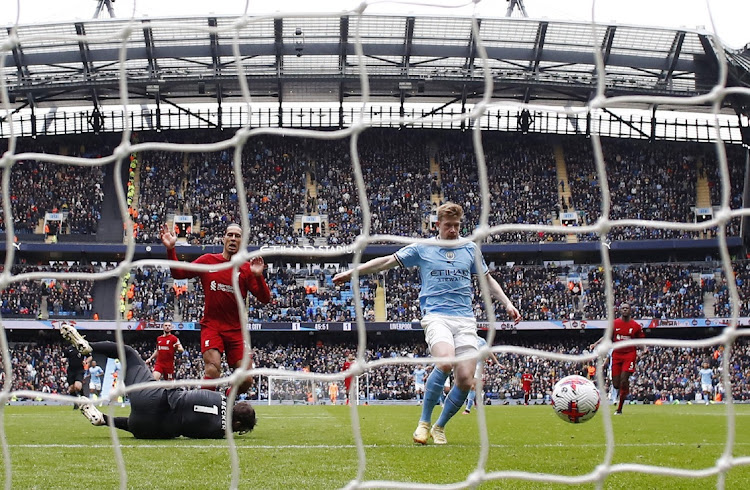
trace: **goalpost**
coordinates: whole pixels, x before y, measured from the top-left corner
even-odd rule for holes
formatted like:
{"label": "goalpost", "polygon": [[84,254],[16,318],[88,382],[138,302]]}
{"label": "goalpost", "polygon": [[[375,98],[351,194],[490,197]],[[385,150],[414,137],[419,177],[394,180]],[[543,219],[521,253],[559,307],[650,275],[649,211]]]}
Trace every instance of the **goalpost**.
{"label": "goalpost", "polygon": [[[491,235],[514,231],[542,231],[555,234],[598,234],[606,287],[607,317],[615,318],[611,258],[607,232],[614,227],[641,227],[699,231],[717,227],[722,268],[727,277],[734,277],[727,242],[726,225],[734,218],[750,216],[750,210],[731,210],[729,171],[717,116],[723,99],[731,95],[750,96],[750,89],[726,86],[727,61],[722,55],[717,58],[721,78],[712,91],[705,94],[682,98],[663,96],[608,96],[604,57],[597,34],[603,26],[592,24],[588,52],[593,53],[596,70],[596,93],[583,110],[560,109],[561,113],[584,117],[591,111],[627,106],[633,102],[687,106],[711,102],[714,118],[714,136],[721,174],[722,201],[712,218],[700,223],[679,223],[641,219],[610,220],[610,193],[600,137],[594,130],[590,134],[602,197],[602,218],[590,225],[576,227],[506,224],[489,226],[490,195],[480,125],[476,124],[495,103],[492,99],[493,73],[477,17],[472,17],[471,31],[476,55],[475,63],[483,70],[485,86],[483,98],[467,111],[449,118],[471,130],[476,157],[478,181],[481,194],[481,208],[478,226],[468,238],[480,244]],[[325,140],[344,139],[349,141],[353,175],[362,212],[363,232],[352,244],[355,266],[361,263],[364,250],[368,244],[386,240],[401,246],[416,241],[409,237],[371,235],[369,230],[372,213],[357,147],[358,136],[370,126],[365,112],[370,100],[369,83],[362,43],[356,29],[349,33],[359,61],[361,81],[364,93],[361,111],[349,127],[335,131],[253,128],[248,125],[226,135],[226,140],[211,144],[131,143],[130,122],[125,117],[121,143],[111,155],[99,160],[38,153],[17,153],[15,133],[8,141],[9,150],[2,156],[2,204],[7,229],[5,267],[0,279],[0,288],[28,279],[60,278],[102,280],[114,277],[122,278],[135,266],[144,265],[168,267],[170,261],[159,259],[134,260],[135,243],[131,234],[127,234],[127,252],[115,270],[96,273],[58,273],[38,272],[10,275],[15,256],[10,180],[13,165],[21,160],[34,159],[52,164],[96,165],[115,161],[117,189],[122,217],[131,229],[121,177],[123,163],[131,153],[149,150],[181,152],[203,152],[230,149],[234,151],[234,175],[240,209],[248,209],[247,194],[242,177],[242,146],[249,138],[260,135],[281,135]],[[608,476],[625,471],[688,478],[717,476],[717,486],[723,488],[727,471],[736,466],[750,464],[750,457],[738,457],[733,454],[736,421],[730,380],[731,354],[734,340],[749,333],[737,329],[739,297],[736,284],[729,280],[728,287],[732,305],[732,321],[719,335],[700,341],[647,339],[628,341],[620,345],[688,347],[723,345],[727,353],[722,360],[722,383],[725,388],[727,431],[723,454],[712,467],[691,469],[673,468],[641,463],[614,463],[616,440],[609,411],[602,410],[606,440],[606,452],[600,464],[591,472],[579,475],[543,474],[519,470],[487,471],[489,442],[485,410],[482,404],[477,405],[480,445],[476,468],[466,479],[452,484],[451,488],[471,487],[483,483],[510,479],[538,482],[577,484],[591,483],[601,488]],[[343,393],[344,373],[322,374],[251,368],[248,355],[228,379],[236,388],[247,374],[267,377],[270,396],[291,393],[292,398],[312,393],[313,404],[328,397],[327,387],[338,382]],[[368,461],[360,429],[357,404],[351,403],[351,426],[357,452],[358,465],[356,477],[348,484],[349,488],[433,488],[431,484],[364,479]],[[566,355],[509,346],[496,346],[491,349],[496,354],[511,352],[559,361],[597,363],[597,385],[604,388],[604,359],[612,344],[608,339],[612,331],[611,322],[596,353],[576,355]],[[385,361],[365,361],[366,335],[361,302],[355,302],[358,349],[352,373],[360,377]],[[128,105],[127,51],[124,47],[131,32],[141,27],[134,22],[124,24],[119,33],[123,47],[120,51],[120,96],[124,110]],[[113,429],[111,435],[121,486],[126,488],[128,476],[118,435]],[[227,432],[231,464],[231,488],[238,487],[240,468],[237,448],[232,433]],[[4,456],[6,489],[11,487],[12,467],[4,423],[0,423],[0,440]],[[12,58],[19,45],[14,29],[10,29],[2,44],[1,66]],[[214,34],[222,30],[233,33],[257,20],[244,14],[230,27],[195,28],[196,32]],[[2,112],[12,131],[15,114],[11,107],[6,80],[0,77]],[[495,318],[486,278],[480,275],[481,300],[486,305],[488,318]],[[323,258],[339,256],[339,251],[319,250],[289,251],[288,256],[302,255]],[[237,267],[243,261],[263,254],[259,252],[248,253],[246,235],[236,259],[226,267]],[[232,47],[236,72],[243,72],[244,67],[239,40],[235,35]],[[34,392],[10,392],[10,383],[5,383],[0,394],[0,407],[14,395],[39,395]],[[238,77],[247,110],[252,113],[252,101],[246,77]],[[348,15],[357,16],[367,13],[369,3],[354,3]],[[6,381],[14,372],[8,355],[2,355]],[[206,384],[205,380],[180,380],[175,385],[193,387]],[[414,365],[425,360],[400,357],[386,361]],[[7,334],[3,325],[0,346],[3,353],[8,354]],[[398,125],[417,123],[416,119],[395,117],[391,123]],[[356,273],[352,281],[355,298],[361,297],[358,278]],[[110,397],[122,396],[132,389],[118,386]],[[42,394],[43,398],[74,402],[70,397]],[[717,51],[724,53],[718,37],[708,36]],[[491,345],[495,336],[494,323],[490,322],[487,342]],[[182,269],[208,271],[207,267],[181,264]],[[117,342],[123,346],[122,327],[115,331]],[[242,227],[249,230],[247,213],[242,213]],[[484,349],[475,356],[485,360],[491,351]],[[244,303],[238,297],[243,316],[247,316]],[[88,41],[97,41],[96,34],[87,35]],[[245,340],[250,344],[250,333],[244,330]],[[4,408],[0,408],[0,419],[4,417]],[[359,382],[353,392],[359,393]]]}

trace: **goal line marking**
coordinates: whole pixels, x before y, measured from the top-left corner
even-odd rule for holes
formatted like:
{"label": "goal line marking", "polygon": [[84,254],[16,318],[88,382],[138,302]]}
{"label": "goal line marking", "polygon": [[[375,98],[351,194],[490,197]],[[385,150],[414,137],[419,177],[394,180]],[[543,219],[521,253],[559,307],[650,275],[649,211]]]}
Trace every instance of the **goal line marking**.
{"label": "goal line marking", "polygon": [[[285,449],[352,449],[358,447],[353,444],[343,444],[339,445],[331,444],[312,444],[308,445],[238,445],[236,449],[266,449],[270,450]],[[607,448],[605,443],[593,444],[489,444],[490,448]],[[9,448],[30,448],[34,449],[57,448],[84,449],[89,448],[112,448],[112,444],[10,444]],[[723,447],[726,443],[710,442],[694,442],[682,443],[666,442],[664,443],[627,443],[617,444],[618,447],[647,447],[712,446]],[[227,444],[172,444],[170,448],[177,449],[227,448]],[[364,448],[369,449],[388,448],[429,447],[438,446],[432,445],[420,446],[413,444],[365,444]],[[134,444],[121,444],[120,448],[149,449],[164,449],[167,445],[132,443]],[[733,446],[750,446],[750,442],[735,442]],[[457,444],[453,447],[480,447],[477,445]]]}

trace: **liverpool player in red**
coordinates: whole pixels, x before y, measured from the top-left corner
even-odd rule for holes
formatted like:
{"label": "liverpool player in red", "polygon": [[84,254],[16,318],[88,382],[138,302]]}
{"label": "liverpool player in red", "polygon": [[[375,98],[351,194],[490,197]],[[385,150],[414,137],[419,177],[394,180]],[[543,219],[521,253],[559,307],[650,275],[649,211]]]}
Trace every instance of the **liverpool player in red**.
{"label": "liverpool player in red", "polygon": [[[611,375],[614,388],[619,390],[619,400],[617,409],[614,415],[621,415],[623,403],[626,399],[629,392],[629,377],[635,372],[636,354],[636,347],[632,346],[619,349],[615,346],[612,352],[612,362]],[[627,303],[622,303],[619,309],[621,317],[614,320],[614,324],[612,338],[612,343],[638,338],[643,338],[645,335],[640,324],[631,318],[631,306]],[[603,337],[589,347],[592,350],[602,341]]]}
{"label": "liverpool player in red", "polygon": [[[240,366],[244,350],[242,329],[247,320],[240,318],[232,278],[233,267],[206,271],[189,271],[172,267],[171,274],[176,279],[200,278],[205,297],[204,311],[201,321],[201,348],[205,366],[204,379],[215,379],[221,377],[221,355],[225,352],[228,365],[234,369]],[[238,279],[240,297],[245,298],[250,291],[258,301],[265,304],[270,302],[271,294],[263,276],[264,264],[262,257],[256,257],[240,266]],[[223,252],[218,254],[204,254],[191,263],[198,264],[226,264],[239,250],[242,237],[242,228],[236,224],[229,224],[223,238]],[[177,238],[168,225],[163,225],[161,231],[161,239],[167,250],[168,259],[178,261],[175,247]],[[247,391],[252,384],[252,378],[248,378],[239,388],[240,393]]]}
{"label": "liverpool player in red", "polygon": [[[351,384],[352,382],[353,376],[350,376],[344,379],[345,387],[346,405],[350,405],[350,400],[349,396]],[[353,354],[349,353],[342,367],[342,371],[348,371],[352,365],[355,358]]]}
{"label": "liverpool player in red", "polygon": [[146,361],[151,362],[155,357],[156,361],[153,371],[154,378],[158,381],[163,377],[167,380],[174,380],[174,361],[175,351],[183,353],[184,349],[178,338],[172,332],[172,322],[164,322],[163,327],[164,333],[157,338],[157,347],[153,354]]}
{"label": "liverpool player in red", "polygon": [[524,405],[529,405],[530,394],[533,380],[533,376],[528,368],[526,367],[521,379],[522,381],[522,387],[524,394]]}

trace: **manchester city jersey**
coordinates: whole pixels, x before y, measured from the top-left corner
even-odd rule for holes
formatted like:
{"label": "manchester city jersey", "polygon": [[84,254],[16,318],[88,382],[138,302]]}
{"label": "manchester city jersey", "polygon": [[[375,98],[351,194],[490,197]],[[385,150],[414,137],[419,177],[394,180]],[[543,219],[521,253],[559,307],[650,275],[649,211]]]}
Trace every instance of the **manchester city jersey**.
{"label": "manchester city jersey", "polygon": [[[473,293],[472,274],[476,274],[475,259],[475,254],[481,254],[474,242],[469,242],[453,247],[443,247],[425,244],[414,244],[406,246],[395,253],[395,258],[402,267],[419,267],[421,279],[421,288],[419,296],[422,314],[436,314],[461,317],[474,317],[472,305]],[[484,275],[488,272],[488,268],[483,258],[480,258]]]}

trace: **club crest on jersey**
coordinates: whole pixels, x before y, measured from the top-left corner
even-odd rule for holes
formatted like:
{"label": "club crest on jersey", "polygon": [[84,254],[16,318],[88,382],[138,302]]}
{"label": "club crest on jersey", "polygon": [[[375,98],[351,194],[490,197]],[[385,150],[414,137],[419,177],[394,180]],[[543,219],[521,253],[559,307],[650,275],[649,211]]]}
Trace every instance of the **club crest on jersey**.
{"label": "club crest on jersey", "polygon": [[455,252],[451,251],[446,251],[445,255],[446,259],[450,261],[455,259]]}

